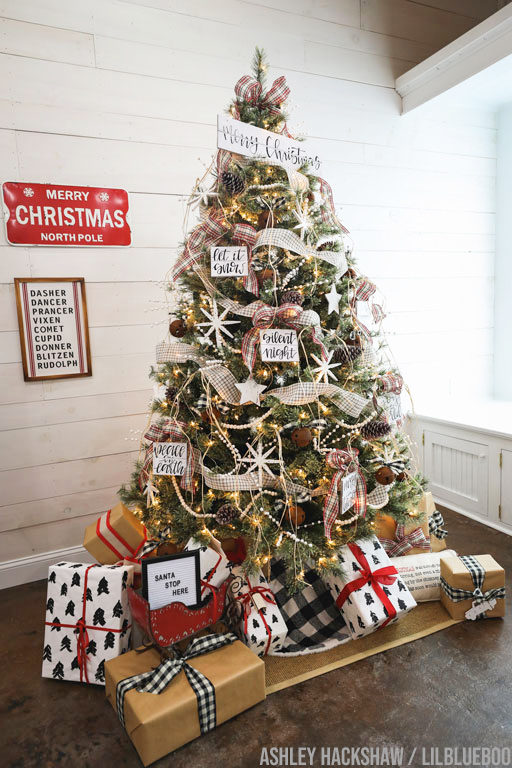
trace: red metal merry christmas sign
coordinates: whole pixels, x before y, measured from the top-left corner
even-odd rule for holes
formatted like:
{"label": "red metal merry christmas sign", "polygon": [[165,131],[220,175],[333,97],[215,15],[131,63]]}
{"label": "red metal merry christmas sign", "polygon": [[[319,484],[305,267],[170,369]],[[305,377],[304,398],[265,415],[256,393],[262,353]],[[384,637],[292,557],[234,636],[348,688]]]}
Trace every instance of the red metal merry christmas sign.
{"label": "red metal merry christmas sign", "polygon": [[128,212],[128,192],[118,189],[18,182],[6,182],[2,185],[7,241],[13,245],[94,246],[127,246],[131,244],[131,233],[127,218]]}

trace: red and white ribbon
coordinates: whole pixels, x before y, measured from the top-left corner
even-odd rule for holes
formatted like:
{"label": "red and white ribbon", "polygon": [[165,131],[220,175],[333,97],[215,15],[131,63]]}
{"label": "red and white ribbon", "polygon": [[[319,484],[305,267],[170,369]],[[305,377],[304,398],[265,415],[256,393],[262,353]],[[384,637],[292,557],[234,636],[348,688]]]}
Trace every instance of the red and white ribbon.
{"label": "red and white ribbon", "polygon": [[337,470],[331,480],[330,486],[324,502],[324,526],[326,538],[330,539],[332,528],[343,506],[342,496],[343,490],[342,478],[347,474],[354,471],[358,473],[354,503],[354,512],[359,516],[366,514],[366,483],[358,461],[358,451],[354,448],[347,450],[332,450],[326,457],[326,463]]}
{"label": "red and white ribbon", "polygon": [[396,529],[395,536],[395,540],[384,538],[379,539],[381,544],[387,553],[389,557],[396,557],[406,555],[411,549],[416,548],[430,552],[430,542],[426,537],[421,527],[415,529],[407,534],[405,534],[405,525],[399,524]]}
{"label": "red and white ribbon", "polygon": [[276,79],[266,94],[262,94],[262,86],[256,79],[249,75],[244,75],[237,82],[234,89],[238,101],[253,105],[257,105],[261,108],[267,108],[274,114],[280,114],[280,106],[289,96],[290,90],[286,83],[286,78],[282,76]]}
{"label": "red and white ribbon", "polygon": [[370,566],[361,548],[355,543],[348,543],[348,547],[359,565],[360,569],[360,576],[354,580],[346,584],[336,601],[337,606],[341,609],[349,595],[367,585],[371,587],[383,605],[387,614],[387,618],[381,626],[386,626],[397,614],[395,607],[382,587],[393,585],[399,573],[394,566],[390,565],[372,571]]}
{"label": "red and white ribbon", "polygon": [[188,269],[193,267],[199,262],[203,250],[214,243],[229,229],[229,225],[212,214],[210,214],[193,231],[188,238],[182,253],[178,258],[173,268],[172,276],[174,281],[178,279],[180,275]]}
{"label": "red and white ribbon", "polygon": [[99,540],[120,560],[132,560],[136,561],[143,547],[147,540],[147,531],[144,526],[143,538],[139,545],[135,548],[130,545],[115,529],[110,522],[111,510],[108,510],[98,518],[96,525],[96,534]]}

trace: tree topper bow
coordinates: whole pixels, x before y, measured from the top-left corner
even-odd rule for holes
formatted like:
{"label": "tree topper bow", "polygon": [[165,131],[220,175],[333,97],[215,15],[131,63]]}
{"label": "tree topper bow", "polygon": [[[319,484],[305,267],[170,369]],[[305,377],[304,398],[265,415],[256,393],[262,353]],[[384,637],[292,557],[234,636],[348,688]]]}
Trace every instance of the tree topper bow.
{"label": "tree topper bow", "polygon": [[261,108],[268,108],[274,114],[280,114],[280,106],[289,96],[290,90],[286,83],[286,78],[282,76],[276,79],[267,93],[262,94],[262,84],[249,75],[244,75],[237,82],[234,89],[238,101],[246,103],[250,105],[257,105]]}

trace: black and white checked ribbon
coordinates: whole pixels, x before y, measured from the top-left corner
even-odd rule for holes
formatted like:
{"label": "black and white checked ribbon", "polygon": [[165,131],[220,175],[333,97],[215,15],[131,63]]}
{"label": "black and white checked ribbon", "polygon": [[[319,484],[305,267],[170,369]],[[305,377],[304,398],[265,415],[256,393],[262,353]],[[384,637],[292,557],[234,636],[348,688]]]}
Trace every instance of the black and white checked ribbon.
{"label": "black and white checked ribbon", "polygon": [[121,723],[125,728],[124,709],[124,700],[128,691],[135,689],[140,692],[160,694],[183,669],[197,699],[198,714],[201,733],[206,733],[216,728],[216,702],[214,686],[208,678],[188,664],[188,660],[208,652],[216,650],[236,640],[236,636],[232,633],[222,635],[209,635],[196,638],[190,642],[186,651],[183,655],[176,649],[177,658],[164,660],[158,667],[147,672],[126,678],[117,684],[116,693],[116,702],[117,712]]}
{"label": "black and white checked ribbon", "polygon": [[429,533],[437,538],[441,540],[446,538],[448,534],[447,530],[443,528],[444,524],[444,520],[442,514],[436,509],[429,519]]}
{"label": "black and white checked ribbon", "polygon": [[473,599],[473,603],[476,607],[480,605],[484,602],[505,597],[505,587],[500,587],[483,592],[482,589],[485,577],[485,570],[479,562],[474,556],[460,556],[460,559],[469,571],[472,578],[474,589],[473,591],[453,587],[441,576],[441,585],[444,591],[453,602],[459,602],[469,599]]}

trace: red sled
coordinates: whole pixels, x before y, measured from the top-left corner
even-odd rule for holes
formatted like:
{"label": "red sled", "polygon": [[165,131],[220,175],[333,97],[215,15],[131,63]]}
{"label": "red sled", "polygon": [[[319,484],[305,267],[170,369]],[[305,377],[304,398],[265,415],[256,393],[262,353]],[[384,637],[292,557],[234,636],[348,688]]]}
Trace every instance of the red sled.
{"label": "red sled", "polygon": [[156,645],[165,648],[194,635],[217,622],[223,614],[227,589],[230,581],[229,577],[218,589],[212,588],[212,599],[208,601],[206,605],[198,608],[191,608],[180,602],[175,602],[158,609],[151,610],[148,601],[132,588],[128,587],[128,597],[133,619]]}

